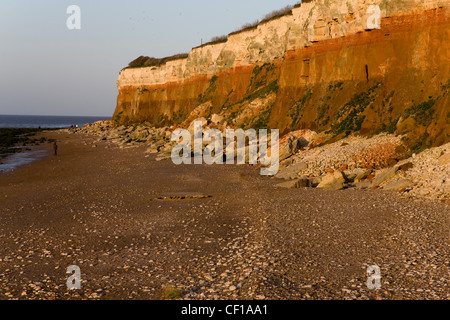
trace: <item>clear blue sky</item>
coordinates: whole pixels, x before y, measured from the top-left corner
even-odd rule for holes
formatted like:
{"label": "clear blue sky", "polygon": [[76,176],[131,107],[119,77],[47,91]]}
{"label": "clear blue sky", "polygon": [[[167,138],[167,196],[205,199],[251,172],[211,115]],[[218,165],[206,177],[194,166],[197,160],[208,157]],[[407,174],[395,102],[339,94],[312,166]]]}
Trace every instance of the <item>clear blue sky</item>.
{"label": "clear blue sky", "polygon": [[[229,0],[225,1],[205,0],[176,0],[156,1],[130,0],[124,1],[88,0],[0,0],[0,114],[31,115],[74,115],[111,116],[115,109],[117,94],[116,81],[120,70],[135,58],[141,55],[160,57],[185,52],[214,36],[230,33],[245,23],[259,19],[267,13],[298,1],[268,0]],[[67,30],[66,21],[69,16],[66,12],[68,5],[78,5],[81,9],[81,30]]]}

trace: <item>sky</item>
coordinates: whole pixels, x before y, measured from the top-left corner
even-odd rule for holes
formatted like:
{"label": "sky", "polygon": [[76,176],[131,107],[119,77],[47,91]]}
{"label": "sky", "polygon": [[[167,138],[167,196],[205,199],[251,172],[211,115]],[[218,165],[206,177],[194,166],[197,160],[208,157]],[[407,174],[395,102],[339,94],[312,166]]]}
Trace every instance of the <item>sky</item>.
{"label": "sky", "polygon": [[[236,30],[244,24],[259,19],[269,12],[299,2],[295,0],[229,0],[225,1],[207,0],[168,0],[164,1],[140,0],[71,0],[0,0],[0,114],[29,115],[113,116],[118,93],[116,83],[120,70],[139,55],[163,57],[179,53],[189,52],[192,48],[208,41],[214,36],[224,35]],[[71,14],[66,13],[70,5],[77,5],[81,11],[80,30],[69,30],[66,23]]]}

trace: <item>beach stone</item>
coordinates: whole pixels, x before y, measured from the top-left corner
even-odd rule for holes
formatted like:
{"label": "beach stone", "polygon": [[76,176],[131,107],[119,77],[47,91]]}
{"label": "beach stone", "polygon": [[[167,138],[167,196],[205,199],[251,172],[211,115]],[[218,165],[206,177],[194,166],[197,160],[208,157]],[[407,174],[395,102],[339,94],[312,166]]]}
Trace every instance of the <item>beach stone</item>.
{"label": "beach stone", "polygon": [[334,183],[323,187],[320,187],[325,190],[336,191],[345,189],[346,185],[345,183]]}
{"label": "beach stone", "polygon": [[367,169],[357,168],[350,172],[353,174],[357,174],[356,175],[353,180],[357,182],[360,181],[367,179],[367,178],[372,172],[372,170],[371,169]]}
{"label": "beach stone", "polygon": [[390,167],[396,165],[398,162],[398,160],[394,158],[388,158],[386,161],[388,167]]}
{"label": "beach stone", "polygon": [[336,172],[325,175],[322,179],[320,183],[317,187],[318,188],[329,190],[340,190],[344,188],[347,181],[347,179],[344,173],[340,171],[336,171]]}
{"label": "beach stone", "polygon": [[144,141],[148,138],[149,134],[148,130],[145,128],[138,127],[131,135],[130,133],[130,138],[134,140],[135,141]]}
{"label": "beach stone", "polygon": [[217,114],[213,114],[211,117],[211,122],[216,125],[223,121],[223,117]]}
{"label": "beach stone", "polygon": [[279,166],[279,170],[280,172],[285,169],[289,166],[293,164],[293,160],[295,159],[291,158],[280,162]]}
{"label": "beach stone", "polygon": [[345,172],[345,174],[348,180],[350,181],[354,181],[357,176],[357,174],[355,173],[349,172]]}
{"label": "beach stone", "polygon": [[381,171],[380,172],[380,173],[375,176],[375,178],[372,183],[372,187],[376,187],[381,186],[381,185],[394,177],[398,169],[398,167],[392,167],[390,168],[385,169]]}
{"label": "beach stone", "polygon": [[124,131],[124,133],[128,134],[133,132],[135,129],[135,127],[133,126],[129,126],[131,127],[127,127]]}
{"label": "beach stone", "polygon": [[304,177],[299,179],[297,184],[296,187],[297,188],[308,188],[312,187],[312,183],[308,178],[304,178]]}
{"label": "beach stone", "polygon": [[283,182],[276,185],[276,187],[281,188],[292,189],[296,188],[296,186],[297,180],[291,180],[289,181]]}
{"label": "beach stone", "polygon": [[151,154],[155,154],[158,153],[158,148],[154,146],[152,146],[148,148],[146,152],[147,153]]}
{"label": "beach stone", "polygon": [[414,186],[414,184],[411,180],[407,179],[402,179],[400,180],[386,184],[383,188],[383,189],[388,190],[399,190],[406,189],[410,188]]}
{"label": "beach stone", "polygon": [[188,128],[188,130],[191,134],[193,137],[194,131],[194,126],[195,122],[201,122],[202,124],[202,128],[205,128],[207,125],[208,121],[203,117],[201,118],[199,118],[191,122]]}
{"label": "beach stone", "polygon": [[308,145],[308,142],[303,138],[298,138],[294,136],[290,136],[287,140],[283,139],[280,140],[279,151],[279,157],[280,161],[284,160],[290,157],[302,148]]}
{"label": "beach stone", "polygon": [[322,177],[318,176],[320,177],[315,177],[309,178],[309,179],[311,183],[311,187],[317,187],[320,183],[322,179]]}
{"label": "beach stone", "polygon": [[156,159],[156,161],[168,160],[171,159],[171,152],[165,152],[160,154],[159,154]]}
{"label": "beach stone", "polygon": [[398,166],[398,170],[407,171],[413,168],[414,167],[413,163],[409,162],[403,164]]}
{"label": "beach stone", "polygon": [[301,162],[292,165],[280,171],[276,176],[277,177],[282,177],[286,175],[296,174],[305,170],[309,167],[308,166],[305,162]]}

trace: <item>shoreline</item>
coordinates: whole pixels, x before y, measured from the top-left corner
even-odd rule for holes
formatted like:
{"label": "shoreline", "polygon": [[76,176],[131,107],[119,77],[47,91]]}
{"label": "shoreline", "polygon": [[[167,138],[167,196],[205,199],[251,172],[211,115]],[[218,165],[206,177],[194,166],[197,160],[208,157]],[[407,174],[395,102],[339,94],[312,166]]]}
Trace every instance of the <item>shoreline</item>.
{"label": "shoreline", "polygon": [[[147,146],[123,147],[93,135],[73,134],[68,131],[45,132],[45,136],[59,140],[59,155],[34,162],[0,177],[0,243],[0,299],[157,299],[167,299],[166,288],[175,288],[179,298],[188,300],[271,299],[277,300],[296,299],[450,299],[446,286],[448,274],[448,205],[430,201],[413,201],[399,198],[394,192],[379,190],[361,190],[281,189],[276,187],[277,179],[261,178],[256,167],[244,166],[175,166],[168,160],[155,161],[158,156],[146,153]],[[366,269],[368,265],[379,264],[383,274],[382,291],[372,291],[366,288]],[[68,291],[66,287],[66,267],[78,264],[82,273],[82,290]]]}
{"label": "shoreline", "polygon": [[[145,158],[154,157],[156,161],[171,160],[168,155],[170,151],[166,146],[162,145],[161,151],[145,144],[137,143],[133,141],[118,139],[109,140],[104,138],[98,139],[98,133],[87,133],[82,131],[82,128],[65,128],[61,129],[41,129],[35,135],[31,136],[35,140],[42,139],[50,133],[55,133],[58,135],[48,135],[51,137],[36,145],[26,146],[27,149],[31,147],[29,150],[18,153],[19,154],[25,154],[35,152],[45,152],[45,154],[41,154],[22,164],[17,165],[13,169],[4,171],[0,170],[0,178],[6,174],[12,174],[18,169],[31,165],[36,162],[48,160],[53,154],[53,150],[50,143],[58,140],[54,139],[64,135],[66,139],[73,135],[81,135],[84,146],[90,146],[97,148],[99,143],[104,142],[105,144],[104,148],[117,148],[118,150],[138,148],[144,150]],[[276,186],[283,189],[298,189],[292,185],[298,180],[291,178],[292,173],[289,169],[289,165],[287,165],[288,168],[280,169],[278,175],[266,177],[260,177],[277,181]],[[398,197],[410,200],[419,200],[437,202],[436,199],[422,198],[415,199],[410,197]],[[258,166],[246,164],[244,166],[259,170]],[[18,154],[9,154],[7,158],[1,160],[6,160]],[[441,204],[450,204],[450,201],[440,201]],[[203,163],[202,166],[210,166]],[[240,165],[234,164],[235,168]],[[281,181],[288,181],[286,182],[277,183]],[[342,191],[342,189],[332,191]],[[167,130],[164,127],[162,131]],[[362,190],[368,190],[367,187]],[[377,190],[380,188],[371,188]],[[397,192],[399,190],[390,190]]]}
{"label": "shoreline", "polygon": [[50,154],[48,144],[53,142],[52,138],[48,141],[45,137],[45,133],[58,130],[60,129],[44,128],[24,128],[18,127],[14,128],[0,128],[0,132],[2,135],[1,139],[0,166],[0,176],[5,173],[10,172],[24,165],[30,164],[35,161],[44,158]]}

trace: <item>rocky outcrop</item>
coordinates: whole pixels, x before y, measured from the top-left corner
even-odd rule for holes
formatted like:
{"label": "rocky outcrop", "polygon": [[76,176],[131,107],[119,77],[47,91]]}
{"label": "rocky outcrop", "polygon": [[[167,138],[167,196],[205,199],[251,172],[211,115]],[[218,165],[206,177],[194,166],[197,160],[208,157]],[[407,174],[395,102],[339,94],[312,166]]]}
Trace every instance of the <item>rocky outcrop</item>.
{"label": "rocky outcrop", "polygon": [[[117,82],[119,93],[114,119],[122,123],[137,123],[147,121],[156,126],[175,125],[188,125],[197,117],[209,118],[215,113],[222,124],[227,126],[260,128],[267,127],[280,129],[284,133],[301,129],[309,129],[319,132],[327,131],[337,139],[355,131],[365,134],[384,132],[404,134],[407,145],[416,151],[448,142],[450,137],[449,121],[450,61],[450,25],[449,0],[437,0],[351,0],[347,1],[318,0],[308,1],[293,9],[292,13],[263,23],[254,28],[229,35],[227,41],[194,48],[186,58],[169,61],[161,66],[123,69]],[[367,23],[371,14],[368,7],[377,4],[381,10],[381,29],[370,30]]]}
{"label": "rocky outcrop", "polygon": [[[397,161],[405,156],[391,153],[393,149],[401,150],[401,137],[382,134],[368,138],[355,136],[346,138],[334,143],[318,147],[309,147],[294,154],[289,161],[285,160],[280,166],[282,168],[275,177],[287,181],[279,185],[292,188],[296,186],[298,179],[307,179],[311,182],[311,186],[328,190],[338,190],[351,188],[366,189],[379,189],[400,192],[402,196],[409,198],[425,198],[437,200],[444,202],[450,202],[450,143],[437,147],[428,149],[418,154],[414,154],[409,158]],[[378,153],[366,152],[368,146],[372,149],[378,150]],[[386,146],[398,146],[395,148],[390,148]],[[373,166],[372,163],[378,163],[378,166]],[[355,159],[362,159],[362,161],[355,161]],[[393,162],[385,160],[391,158]]]}
{"label": "rocky outcrop", "polygon": [[[317,145],[324,139],[324,135],[307,130],[291,132],[280,140],[280,149],[288,150],[294,139],[308,141],[308,145],[294,152],[279,164],[280,171],[274,176],[278,181],[275,186],[282,188],[296,189],[301,188],[320,188],[326,190],[339,190],[351,188],[364,189],[381,189],[400,192],[402,196],[410,198],[427,198],[450,203],[450,143],[423,151],[404,160],[402,136],[381,134],[369,138],[354,135],[333,143]],[[96,123],[86,125],[83,129],[75,128],[68,131],[94,135],[98,138],[94,142],[94,147],[101,141],[108,141],[120,148],[130,148],[145,145],[147,150],[144,157],[149,157],[155,153],[155,161],[170,160],[173,148],[176,144],[171,138],[174,127],[153,128],[149,122],[135,126],[120,126],[112,121],[101,121]],[[217,128],[211,119],[203,119],[204,130]],[[378,152],[367,152],[374,149]],[[205,145],[201,148],[204,152]]]}

